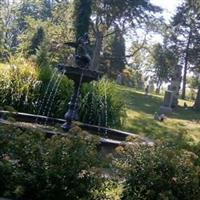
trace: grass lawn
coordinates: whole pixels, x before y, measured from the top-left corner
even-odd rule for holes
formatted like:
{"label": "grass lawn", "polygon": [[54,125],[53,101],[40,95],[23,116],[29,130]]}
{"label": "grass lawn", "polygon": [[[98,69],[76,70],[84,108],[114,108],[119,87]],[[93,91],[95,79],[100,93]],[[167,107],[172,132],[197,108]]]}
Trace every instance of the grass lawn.
{"label": "grass lawn", "polygon": [[[152,139],[162,139],[166,140],[175,141],[174,139],[180,140],[181,138],[185,138],[192,139],[192,142],[200,142],[200,113],[194,111],[190,106],[192,106],[193,102],[179,100],[179,106],[177,110],[173,113],[163,122],[161,122],[154,120],[154,113],[160,110],[159,108],[163,101],[163,96],[155,95],[154,94],[147,96],[145,96],[143,91],[139,91],[132,88],[128,88],[123,86],[119,86],[118,88],[121,98],[125,101],[126,107],[126,112],[127,116],[124,120],[123,130],[129,131],[141,135],[146,136]],[[189,107],[186,110],[183,105],[185,101]]]}

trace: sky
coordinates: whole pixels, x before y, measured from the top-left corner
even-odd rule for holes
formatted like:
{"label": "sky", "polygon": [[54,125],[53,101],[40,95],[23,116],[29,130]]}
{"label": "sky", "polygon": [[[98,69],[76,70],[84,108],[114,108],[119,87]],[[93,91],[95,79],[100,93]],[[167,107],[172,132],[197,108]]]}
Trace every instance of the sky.
{"label": "sky", "polygon": [[[167,23],[169,23],[172,16],[176,13],[176,8],[184,1],[182,0],[150,0],[151,3],[155,5],[160,6],[163,10],[162,14],[161,15],[163,16]],[[162,37],[160,35],[156,34],[153,34],[155,35],[151,38],[152,42],[153,43],[162,42]]]}
{"label": "sky", "polygon": [[[160,7],[164,10],[163,11],[161,14],[161,16],[163,16],[167,23],[169,23],[172,16],[176,13],[176,8],[184,1],[182,0],[150,0],[151,3]],[[155,33],[148,35],[148,42],[154,44],[160,42],[158,43],[162,43],[163,39],[161,35]],[[127,54],[129,54],[129,49],[132,45],[132,41],[135,40],[134,36],[132,36],[131,32],[125,36],[126,46]],[[136,38],[141,42],[143,41],[144,37],[144,32],[139,30],[138,33],[139,38]]]}
{"label": "sky", "polygon": [[177,6],[181,4],[184,1],[180,0],[151,0],[151,3],[155,5],[159,6],[164,9],[163,14],[164,17],[167,21],[170,20],[170,17],[173,16],[174,12],[175,13]]}
{"label": "sky", "polygon": [[[150,0],[151,3],[160,7],[163,9],[163,13],[162,11],[161,16],[163,16],[167,23],[169,23],[171,18],[175,13],[176,12],[176,8],[184,1],[182,0]],[[162,36],[158,34],[154,33],[154,34],[150,36],[151,37],[147,39],[152,43],[158,43],[158,42],[162,43]],[[127,51],[131,46],[131,35],[133,34],[129,34],[125,37],[126,39],[126,43]],[[144,32],[143,34],[142,30],[140,34],[140,30],[138,32],[140,36],[141,34],[141,40],[143,40],[144,36],[143,38]]]}

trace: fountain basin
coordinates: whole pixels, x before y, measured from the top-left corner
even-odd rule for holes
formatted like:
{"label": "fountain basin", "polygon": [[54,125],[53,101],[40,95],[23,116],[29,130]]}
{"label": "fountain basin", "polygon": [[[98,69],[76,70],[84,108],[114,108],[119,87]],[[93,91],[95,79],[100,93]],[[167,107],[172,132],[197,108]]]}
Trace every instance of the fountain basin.
{"label": "fountain basin", "polygon": [[[90,135],[98,136],[99,138],[100,143],[98,147],[99,150],[106,154],[108,153],[112,153],[114,149],[118,146],[123,146],[127,144],[135,144],[130,142],[126,142],[126,138],[131,136],[135,138],[138,138],[135,143],[139,143],[145,145],[152,146],[154,145],[153,141],[152,141],[147,138],[139,136],[135,134],[115,129],[103,127],[101,127],[94,125],[78,122],[73,123],[78,126],[83,130],[88,131]],[[65,120],[57,118],[49,117],[44,116],[18,112],[12,112],[1,110],[0,113],[0,124],[7,124],[7,125],[11,124],[17,127],[24,128],[28,128],[26,124],[27,123],[31,123],[37,128],[41,129],[42,132],[46,133],[48,137],[50,137],[54,135],[57,135],[68,136],[68,133],[66,133],[61,130],[57,131],[50,129],[46,125],[48,125],[53,126],[57,124],[59,125],[66,121]],[[16,122],[11,122],[9,121],[9,117],[15,118]],[[42,124],[46,124],[44,125],[40,125]]]}
{"label": "fountain basin", "polygon": [[100,79],[102,77],[102,73],[98,71],[91,70],[87,68],[76,67],[68,66],[67,66],[63,64],[59,64],[58,67],[59,71],[63,72],[68,78],[73,80],[75,83],[79,83],[80,82],[80,78],[82,75],[82,79],[81,82],[84,83],[88,83],[92,81],[96,81]]}

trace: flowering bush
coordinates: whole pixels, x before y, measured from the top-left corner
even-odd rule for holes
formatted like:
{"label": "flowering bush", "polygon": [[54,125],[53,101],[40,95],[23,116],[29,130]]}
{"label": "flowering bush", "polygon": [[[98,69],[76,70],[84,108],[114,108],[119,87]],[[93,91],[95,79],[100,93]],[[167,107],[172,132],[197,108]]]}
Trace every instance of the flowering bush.
{"label": "flowering bush", "polygon": [[0,126],[0,173],[1,177],[0,182],[0,196],[30,200],[45,199],[51,200],[60,199],[70,199],[74,200],[79,199],[98,199],[100,194],[102,199],[104,199],[103,184],[103,178],[101,178],[100,161],[100,156],[95,149],[98,142],[97,138],[89,137],[87,134],[76,127],[70,131],[71,137],[55,136],[51,138],[47,138],[41,133],[31,130],[27,130],[17,129],[11,126],[5,127]]}
{"label": "flowering bush", "polygon": [[127,146],[124,148],[118,148],[118,152],[120,156],[116,163],[123,170],[125,174],[126,179],[121,199],[126,200],[131,200],[135,199],[140,200],[150,200],[159,199],[166,200],[164,199],[175,200],[187,200],[192,199],[196,200],[199,199],[200,193],[200,167],[195,164],[198,157],[197,155],[189,151],[183,150],[179,150],[175,148],[171,147],[159,146],[149,147],[138,145],[133,146]]}

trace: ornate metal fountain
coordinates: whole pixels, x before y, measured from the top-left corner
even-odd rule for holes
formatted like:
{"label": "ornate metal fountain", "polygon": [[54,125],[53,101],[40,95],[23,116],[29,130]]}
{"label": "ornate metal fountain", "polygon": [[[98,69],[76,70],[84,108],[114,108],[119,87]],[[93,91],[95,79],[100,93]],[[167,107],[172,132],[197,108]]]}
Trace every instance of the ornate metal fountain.
{"label": "ornate metal fountain", "polygon": [[71,47],[75,48],[75,62],[76,66],[75,67],[69,66],[67,66],[63,64],[59,64],[58,67],[61,72],[74,81],[74,91],[70,101],[68,110],[64,116],[66,121],[62,126],[62,128],[66,131],[67,131],[71,128],[73,119],[74,120],[78,120],[78,116],[79,100],[81,86],[82,84],[87,82],[88,83],[92,81],[96,81],[100,79],[102,75],[100,72],[89,69],[91,59],[88,52],[89,39],[87,34],[85,33],[84,35],[77,40],[77,42],[70,42],[64,43],[67,45]]}
{"label": "ornate metal fountain", "polygon": [[[34,124],[34,128],[38,128],[48,136],[59,135],[69,136],[69,134],[66,134],[60,131],[49,130],[48,126],[52,126],[52,127],[56,124],[62,124],[62,127],[66,133],[72,126],[72,121],[78,120],[79,99],[81,86],[84,83],[88,83],[92,81],[96,81],[100,79],[102,75],[100,72],[89,69],[90,63],[90,57],[87,50],[89,43],[89,37],[85,34],[76,41],[78,42],[69,42],[65,44],[69,46],[75,48],[75,62],[76,66],[67,66],[63,64],[59,64],[58,67],[61,73],[66,75],[66,76],[74,81],[74,92],[69,103],[68,109],[65,115],[65,120],[61,119],[44,116],[40,115],[36,115],[27,113],[11,112],[0,110],[0,125],[2,124],[13,125],[20,128],[25,128],[27,127],[26,123],[31,123],[31,128],[33,128],[32,124]],[[89,131],[89,133],[87,134],[99,136],[100,140],[100,144],[98,145],[98,149],[105,153],[109,153],[113,151],[117,146],[128,144],[125,141],[127,137],[131,136],[139,138],[139,143],[152,146],[153,142],[143,137],[138,136],[134,134],[106,127],[102,127],[100,126],[83,123],[77,121],[76,124],[84,130]],[[7,116],[11,115],[17,122],[10,122]],[[41,123],[39,124],[46,124],[39,127],[36,121]],[[106,137],[104,136],[106,131]]]}

